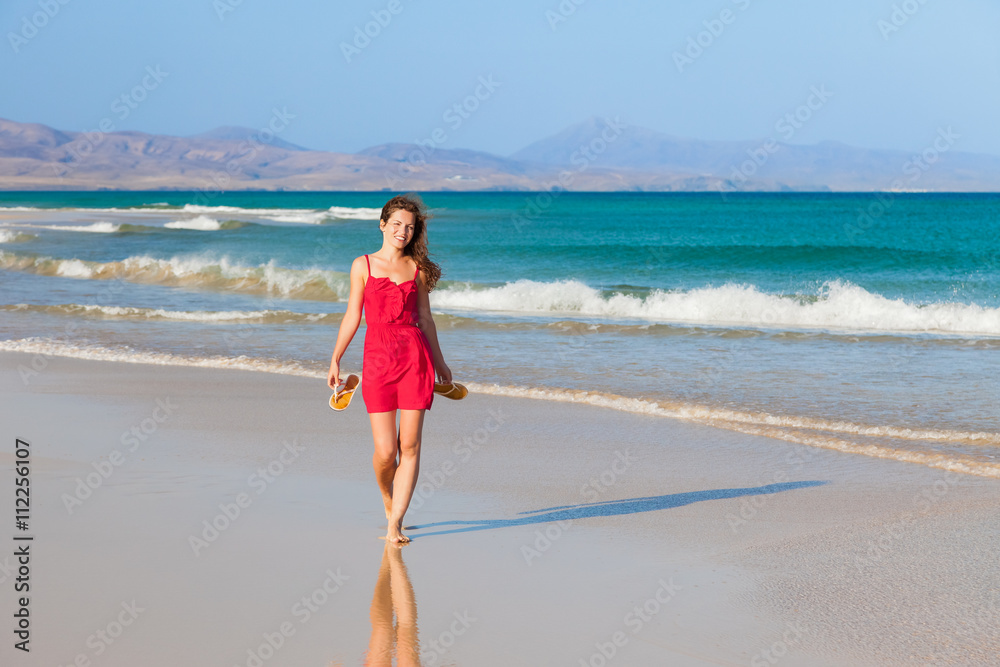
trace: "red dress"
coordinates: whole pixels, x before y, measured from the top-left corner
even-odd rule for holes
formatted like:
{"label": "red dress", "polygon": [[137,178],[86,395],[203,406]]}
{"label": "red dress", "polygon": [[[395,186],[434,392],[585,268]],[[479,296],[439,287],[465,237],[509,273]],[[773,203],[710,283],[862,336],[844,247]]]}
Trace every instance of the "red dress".
{"label": "red dress", "polygon": [[369,258],[365,255],[369,276],[365,285],[363,305],[366,327],[363,360],[362,394],[368,413],[384,412],[399,409],[430,409],[433,400],[434,370],[430,346],[422,330],[416,326],[418,314],[416,277],[419,273],[419,265],[413,279],[397,285],[387,277],[371,277]]}

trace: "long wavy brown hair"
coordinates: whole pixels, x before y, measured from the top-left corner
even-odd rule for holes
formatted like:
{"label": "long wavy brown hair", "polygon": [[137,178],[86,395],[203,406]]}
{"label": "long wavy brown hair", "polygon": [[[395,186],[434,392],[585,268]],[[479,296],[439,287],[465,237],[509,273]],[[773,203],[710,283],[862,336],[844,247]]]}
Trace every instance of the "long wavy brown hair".
{"label": "long wavy brown hair", "polygon": [[392,198],[383,206],[379,223],[388,221],[393,212],[403,210],[413,213],[415,220],[413,237],[410,242],[403,250],[404,255],[412,257],[421,271],[424,275],[424,283],[429,291],[433,290],[441,276],[441,269],[439,265],[430,259],[427,244],[427,222],[430,218],[423,201],[415,194],[411,193],[406,195],[399,195]]}

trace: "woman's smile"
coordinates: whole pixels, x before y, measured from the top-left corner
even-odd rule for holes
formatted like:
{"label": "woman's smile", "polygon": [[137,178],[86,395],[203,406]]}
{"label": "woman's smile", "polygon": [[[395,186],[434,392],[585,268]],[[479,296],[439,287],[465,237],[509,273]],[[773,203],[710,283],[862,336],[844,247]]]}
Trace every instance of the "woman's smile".
{"label": "woman's smile", "polygon": [[394,212],[385,226],[384,231],[388,232],[388,236],[398,247],[405,247],[412,239],[415,231],[413,214],[408,211],[403,210]]}

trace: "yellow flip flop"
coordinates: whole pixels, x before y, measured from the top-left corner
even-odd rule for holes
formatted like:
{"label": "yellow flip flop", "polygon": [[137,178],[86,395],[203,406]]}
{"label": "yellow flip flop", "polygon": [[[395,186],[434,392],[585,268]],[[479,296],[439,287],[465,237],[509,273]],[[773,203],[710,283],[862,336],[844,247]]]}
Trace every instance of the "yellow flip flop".
{"label": "yellow flip flop", "polygon": [[434,389],[435,393],[439,394],[447,398],[454,400],[460,400],[464,398],[468,395],[468,389],[462,384],[453,382],[451,384],[435,383]]}
{"label": "yellow flip flop", "polygon": [[329,404],[332,409],[336,411],[341,411],[347,408],[351,403],[353,396],[360,384],[361,381],[358,375],[350,374],[341,389],[339,384],[338,388],[330,399]]}

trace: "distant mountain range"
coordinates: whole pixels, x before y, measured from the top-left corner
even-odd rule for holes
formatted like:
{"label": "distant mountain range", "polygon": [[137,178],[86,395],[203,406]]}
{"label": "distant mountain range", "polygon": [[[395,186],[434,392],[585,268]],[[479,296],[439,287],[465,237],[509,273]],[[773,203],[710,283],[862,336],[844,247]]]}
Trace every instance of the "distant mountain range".
{"label": "distant mountain range", "polygon": [[0,120],[0,190],[112,189],[133,190],[465,190],[542,190],[556,188],[580,191],[870,191],[886,190],[941,191],[1000,191],[1000,156],[959,152],[962,139],[947,127],[939,128],[922,153],[863,149],[829,141],[813,145],[785,144],[774,138],[740,142],[681,139],[611,119],[591,118],[504,157],[478,151],[396,143],[378,145],[353,154],[314,151],[286,142],[269,131],[227,126],[187,138],[131,132],[86,133],[62,131],[43,125]]}

